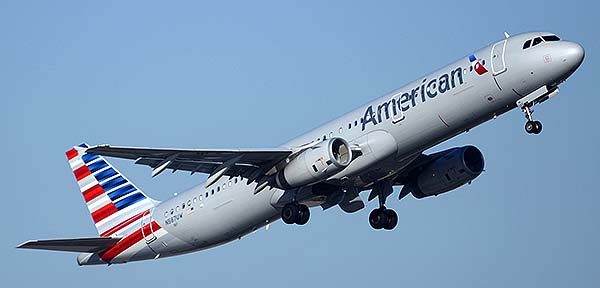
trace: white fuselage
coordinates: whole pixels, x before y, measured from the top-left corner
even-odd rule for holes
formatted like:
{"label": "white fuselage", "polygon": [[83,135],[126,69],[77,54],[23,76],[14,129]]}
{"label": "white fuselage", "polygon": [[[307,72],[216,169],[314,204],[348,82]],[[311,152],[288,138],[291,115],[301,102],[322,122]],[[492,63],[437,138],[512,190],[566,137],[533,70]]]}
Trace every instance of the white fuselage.
{"label": "white fuselage", "polygon": [[[474,70],[468,56],[463,58],[309,132],[281,146],[294,147],[314,141],[322,141],[326,138],[341,137],[351,144],[360,146],[363,153],[338,175],[337,179],[344,179],[339,184],[366,188],[370,183],[399,171],[423,151],[516,107],[516,101],[541,86],[559,81],[555,75],[546,74],[551,65],[544,66],[542,58],[525,61],[536,57],[525,55],[521,48],[522,42],[530,34],[524,34],[501,40],[499,45],[490,45],[472,53],[483,62],[488,72],[480,75]],[[255,195],[256,182],[248,183],[245,178],[223,178],[207,188],[200,185],[159,204],[152,212],[152,218],[162,227],[160,235],[147,235],[147,247],[133,255],[125,253],[113,259],[113,263],[132,261],[170,256],[213,247],[242,237],[280,218],[281,200],[286,191],[269,187]],[[380,141],[376,143],[370,142],[369,136],[378,134]],[[305,199],[296,199],[301,202],[311,200],[310,195]]]}

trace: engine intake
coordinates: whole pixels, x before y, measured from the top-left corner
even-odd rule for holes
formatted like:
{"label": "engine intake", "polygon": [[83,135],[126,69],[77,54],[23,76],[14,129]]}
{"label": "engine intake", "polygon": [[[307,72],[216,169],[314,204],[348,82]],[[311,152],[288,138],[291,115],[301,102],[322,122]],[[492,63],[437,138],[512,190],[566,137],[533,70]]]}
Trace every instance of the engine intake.
{"label": "engine intake", "polygon": [[418,175],[411,188],[413,196],[419,199],[430,196],[437,195],[453,190],[473,180],[481,174],[484,168],[484,159],[482,154],[479,149],[473,146],[463,146],[465,147],[453,148],[442,152],[442,156],[424,168]]}
{"label": "engine intake", "polygon": [[298,156],[290,161],[282,170],[277,173],[276,179],[278,186],[285,189],[295,187],[316,183],[325,180],[329,177],[339,172],[349,165],[352,160],[352,152],[347,141],[341,138],[332,138],[327,142],[325,142],[320,145],[307,149]]}

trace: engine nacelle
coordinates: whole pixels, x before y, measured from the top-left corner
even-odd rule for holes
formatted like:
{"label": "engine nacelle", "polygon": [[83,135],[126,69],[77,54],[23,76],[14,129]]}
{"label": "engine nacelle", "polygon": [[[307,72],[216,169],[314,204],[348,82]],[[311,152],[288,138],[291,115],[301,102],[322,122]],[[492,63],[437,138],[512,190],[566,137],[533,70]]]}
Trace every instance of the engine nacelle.
{"label": "engine nacelle", "polygon": [[471,181],[480,175],[484,168],[484,159],[482,154],[479,149],[473,146],[463,146],[465,147],[453,148],[448,150],[439,158],[424,168],[418,176],[413,184],[412,193],[418,199],[430,196],[441,194],[457,188]]}
{"label": "engine nacelle", "polygon": [[347,141],[341,138],[332,138],[327,142],[325,142],[318,146],[309,148],[293,159],[280,171],[276,174],[276,181],[279,187],[286,189],[316,183],[322,181],[344,169],[352,160],[352,152]]}

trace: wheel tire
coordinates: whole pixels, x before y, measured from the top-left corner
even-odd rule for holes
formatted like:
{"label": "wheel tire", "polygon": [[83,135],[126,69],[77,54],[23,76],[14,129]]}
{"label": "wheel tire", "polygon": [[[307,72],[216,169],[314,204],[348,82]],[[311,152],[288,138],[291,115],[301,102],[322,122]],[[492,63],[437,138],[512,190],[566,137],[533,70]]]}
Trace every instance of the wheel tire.
{"label": "wheel tire", "polygon": [[534,121],[527,121],[525,125],[525,131],[530,134],[531,134],[535,133],[536,129],[536,125]]}
{"label": "wheel tire", "polygon": [[292,204],[288,204],[283,207],[281,214],[281,217],[283,221],[287,224],[292,224],[296,223],[299,217],[299,209],[297,205]]}
{"label": "wheel tire", "polygon": [[385,208],[377,208],[379,209],[375,209],[370,213],[369,218],[369,222],[372,228],[377,229],[377,230],[382,229],[387,221],[387,218],[385,212]]}
{"label": "wheel tire", "polygon": [[385,211],[386,219],[387,217],[385,224],[383,228],[387,230],[391,230],[395,228],[398,222],[398,217],[395,211],[391,209],[386,209]]}
{"label": "wheel tire", "polygon": [[297,218],[296,224],[300,225],[304,225],[309,221],[310,217],[310,212],[309,208],[305,205],[301,204],[302,205],[298,205],[299,215],[298,220]]}
{"label": "wheel tire", "polygon": [[542,123],[539,121],[534,121],[535,130],[534,131],[535,134],[540,134],[542,130]]}

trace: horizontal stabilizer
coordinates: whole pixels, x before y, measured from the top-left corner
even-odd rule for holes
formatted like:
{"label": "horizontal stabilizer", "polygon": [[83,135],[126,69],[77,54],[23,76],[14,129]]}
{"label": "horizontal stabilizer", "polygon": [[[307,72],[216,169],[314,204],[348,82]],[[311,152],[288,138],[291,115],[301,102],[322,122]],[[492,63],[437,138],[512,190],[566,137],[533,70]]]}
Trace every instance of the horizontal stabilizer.
{"label": "horizontal stabilizer", "polygon": [[84,238],[62,239],[40,240],[30,240],[17,246],[16,248],[36,249],[45,250],[50,250],[72,252],[97,252],[102,251],[116,244],[121,238],[105,237],[99,237],[95,238]]}

